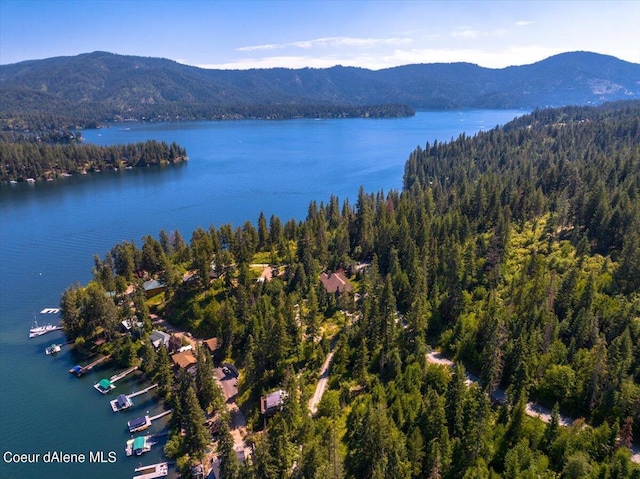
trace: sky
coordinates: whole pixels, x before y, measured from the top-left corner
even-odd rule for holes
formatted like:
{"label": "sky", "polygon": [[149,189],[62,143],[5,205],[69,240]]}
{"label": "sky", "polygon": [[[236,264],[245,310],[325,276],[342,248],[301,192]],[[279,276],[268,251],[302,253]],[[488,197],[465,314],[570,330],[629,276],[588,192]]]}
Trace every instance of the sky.
{"label": "sky", "polygon": [[0,65],[58,56],[68,56],[100,50],[126,55],[168,58],[189,65],[220,69],[331,67],[337,65],[379,69],[415,63],[468,62],[491,68],[534,63],[555,54],[571,51],[588,51],[611,55],[630,62],[640,63],[640,0],[589,1],[585,0],[488,1],[392,0],[289,0],[285,1],[241,0],[0,0]]}

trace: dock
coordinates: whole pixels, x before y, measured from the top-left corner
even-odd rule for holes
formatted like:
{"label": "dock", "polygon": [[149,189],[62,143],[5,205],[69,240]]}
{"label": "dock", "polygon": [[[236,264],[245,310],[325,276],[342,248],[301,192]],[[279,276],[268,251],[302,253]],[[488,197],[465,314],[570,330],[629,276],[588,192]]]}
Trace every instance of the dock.
{"label": "dock", "polygon": [[146,466],[140,466],[133,471],[143,473],[139,475],[133,476],[133,479],[151,479],[160,477],[164,477],[168,475],[168,462],[164,462]]}
{"label": "dock", "polygon": [[69,373],[73,374],[78,377],[79,377],[86,373],[90,371],[95,367],[112,358],[110,354],[97,359],[88,365],[84,366],[77,365],[70,369]]}
{"label": "dock", "polygon": [[118,374],[112,376],[108,379],[103,379],[101,380],[93,386],[94,388],[103,394],[105,394],[116,388],[115,382],[125,377],[132,372],[138,369],[137,366],[128,369]]}
{"label": "dock", "polygon": [[136,397],[136,396],[144,394],[153,389],[159,386],[158,385],[157,383],[156,383],[142,390],[135,392],[132,393],[128,395],[126,395],[130,398]]}
{"label": "dock", "polygon": [[122,379],[132,372],[138,369],[138,367],[134,366],[118,374],[114,375],[109,379],[111,383],[114,383],[121,379]]}
{"label": "dock", "polygon": [[161,413],[155,416],[151,417],[147,415],[132,420],[127,423],[130,433],[141,431],[146,429],[150,427],[153,421],[163,417],[168,414],[172,413],[172,409]]}
{"label": "dock", "polygon": [[136,455],[139,456],[146,452],[150,451],[153,445],[158,444],[154,440],[156,436],[150,435],[145,436],[140,436],[136,438],[129,439],[126,443],[125,453],[127,457],[128,456]]}
{"label": "dock", "polygon": [[58,308],[46,308],[42,310],[41,309],[40,314],[56,314],[60,312],[60,309]]}
{"label": "dock", "polygon": [[113,412],[118,412],[122,410],[127,409],[133,405],[132,398],[146,393],[154,388],[158,387],[158,384],[154,384],[142,390],[134,392],[128,395],[121,395],[117,398],[110,401],[111,409],[112,407]]}

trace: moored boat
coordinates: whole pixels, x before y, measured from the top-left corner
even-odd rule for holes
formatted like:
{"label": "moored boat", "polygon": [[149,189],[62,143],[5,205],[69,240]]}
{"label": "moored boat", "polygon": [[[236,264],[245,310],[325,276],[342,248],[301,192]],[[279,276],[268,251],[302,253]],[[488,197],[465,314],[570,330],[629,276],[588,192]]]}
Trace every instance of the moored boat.
{"label": "moored boat", "polygon": [[61,351],[61,345],[59,344],[54,344],[56,343],[52,344],[45,349],[45,353],[48,355],[53,355]]}
{"label": "moored boat", "polygon": [[29,338],[40,336],[48,333],[62,329],[61,326],[55,326],[57,325],[48,324],[43,326],[39,326],[35,320],[34,325],[29,331]]}

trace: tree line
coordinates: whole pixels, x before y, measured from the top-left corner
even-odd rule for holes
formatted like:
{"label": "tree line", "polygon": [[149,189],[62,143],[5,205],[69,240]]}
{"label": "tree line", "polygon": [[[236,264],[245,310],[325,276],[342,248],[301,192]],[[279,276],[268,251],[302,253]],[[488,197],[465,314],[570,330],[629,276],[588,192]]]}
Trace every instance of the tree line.
{"label": "tree line", "polygon": [[[196,229],[187,242],[177,230],[143,238],[141,246],[123,241],[95,263],[93,281],[86,287],[72,286],[62,295],[63,322],[70,339],[90,340],[100,334],[115,337],[116,318],[139,317],[143,325],[139,338],[149,332],[148,307],[199,337],[219,336],[223,342],[222,357],[235,361],[241,370],[239,402],[248,417],[255,457],[250,465],[237,465],[225,431],[220,440],[224,477],[295,478],[434,478],[545,477],[639,478],[640,468],[629,459],[634,427],[640,420],[640,101],[612,105],[535,111],[506,126],[446,143],[434,142],[412,152],[406,164],[403,191],[368,193],[361,187],[354,204],[333,196],[325,203],[310,202],[306,219],[285,221],[261,213],[257,222]],[[313,419],[305,407],[315,387],[320,366],[329,351],[334,351],[329,386]],[[280,387],[289,393],[281,412],[267,419],[258,413],[259,396]],[[324,270],[344,271],[354,287],[353,292],[329,293],[317,279]],[[142,296],[142,280],[157,277],[168,289],[151,303]],[[525,414],[530,399],[554,409],[549,424]],[[426,361],[430,348],[440,349],[457,363],[453,370]],[[188,401],[190,387],[173,383],[166,392]],[[270,264],[272,280],[260,282],[254,262]],[[578,418],[571,427],[560,427],[560,412]],[[134,357],[152,355],[147,346],[136,342]],[[481,378],[477,385],[465,384],[466,370]],[[506,393],[506,404],[492,402],[498,389]]]}
{"label": "tree line", "polygon": [[[178,163],[187,159],[186,150],[174,142],[170,144],[153,140],[123,145],[104,146],[81,144],[81,134],[57,130],[43,133],[42,135],[0,134],[0,182],[35,180],[50,180],[63,176],[100,171]],[[9,141],[5,141],[8,137],[12,137]]]}

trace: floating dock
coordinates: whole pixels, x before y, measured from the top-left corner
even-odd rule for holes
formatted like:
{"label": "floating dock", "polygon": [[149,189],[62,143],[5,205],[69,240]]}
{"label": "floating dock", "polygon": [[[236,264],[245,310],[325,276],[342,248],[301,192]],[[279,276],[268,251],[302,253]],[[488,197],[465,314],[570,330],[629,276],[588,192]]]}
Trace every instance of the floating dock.
{"label": "floating dock", "polygon": [[59,308],[46,308],[42,310],[41,309],[40,314],[57,314],[61,311],[60,310]]}
{"label": "floating dock", "polygon": [[138,432],[146,429],[151,426],[152,422],[153,421],[172,413],[172,409],[161,413],[157,415],[152,417],[147,416],[140,417],[128,422],[129,433]]}
{"label": "floating dock", "polygon": [[160,477],[164,477],[168,475],[168,463],[166,462],[145,466],[140,466],[133,471],[143,473],[139,475],[133,476],[133,479],[151,479]]}
{"label": "floating dock", "polygon": [[78,377],[79,377],[86,373],[90,371],[96,366],[110,359],[112,355],[107,355],[99,358],[86,366],[77,365],[70,369],[69,373],[73,374]]}
{"label": "floating dock", "polygon": [[140,436],[136,438],[131,439],[126,442],[126,446],[125,450],[126,456],[130,456],[135,455],[139,456],[146,452],[150,451],[152,446],[157,442],[153,441],[154,437],[153,435],[148,435],[146,436]]}
{"label": "floating dock", "polygon": [[134,392],[128,395],[120,395],[115,399],[110,401],[111,409],[112,407],[113,412],[118,412],[127,409],[133,405],[131,398],[144,394],[158,386],[158,384],[154,384],[142,390]]}
{"label": "floating dock", "polygon": [[115,388],[115,382],[125,377],[129,374],[137,369],[137,366],[128,369],[118,374],[114,375],[108,379],[103,379],[96,383],[93,387],[101,393],[106,394]]}

